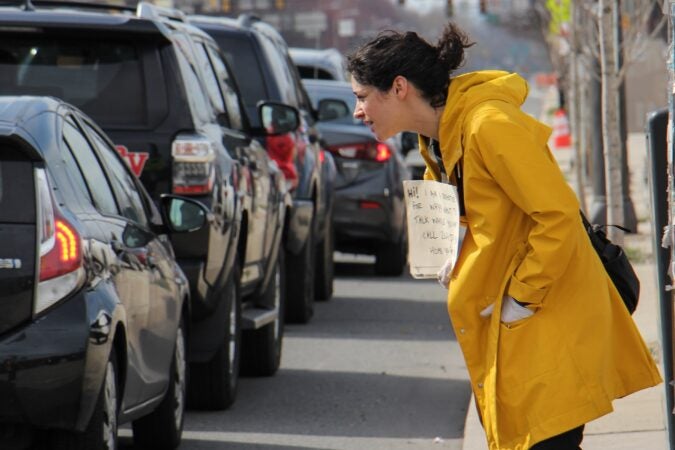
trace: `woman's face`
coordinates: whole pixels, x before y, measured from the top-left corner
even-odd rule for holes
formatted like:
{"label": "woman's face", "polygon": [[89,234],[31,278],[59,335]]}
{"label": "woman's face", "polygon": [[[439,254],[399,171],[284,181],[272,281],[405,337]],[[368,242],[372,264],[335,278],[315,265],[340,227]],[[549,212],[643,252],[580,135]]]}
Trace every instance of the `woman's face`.
{"label": "woman's face", "polygon": [[400,131],[395,124],[395,119],[397,116],[395,109],[396,105],[396,99],[392,92],[383,92],[373,86],[360,84],[352,78],[352,85],[353,91],[356,97],[356,104],[353,115],[357,119],[363,121],[365,125],[369,127],[378,141],[383,141],[391,137]]}

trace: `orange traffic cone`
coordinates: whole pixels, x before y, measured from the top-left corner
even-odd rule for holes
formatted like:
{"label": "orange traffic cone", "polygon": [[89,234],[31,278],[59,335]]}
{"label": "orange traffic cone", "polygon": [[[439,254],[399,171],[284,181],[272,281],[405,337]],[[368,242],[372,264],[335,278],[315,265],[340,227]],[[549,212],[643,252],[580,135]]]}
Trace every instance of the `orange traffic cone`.
{"label": "orange traffic cone", "polygon": [[566,149],[571,147],[571,138],[568,118],[564,108],[560,108],[554,113],[553,124],[553,142],[555,149]]}

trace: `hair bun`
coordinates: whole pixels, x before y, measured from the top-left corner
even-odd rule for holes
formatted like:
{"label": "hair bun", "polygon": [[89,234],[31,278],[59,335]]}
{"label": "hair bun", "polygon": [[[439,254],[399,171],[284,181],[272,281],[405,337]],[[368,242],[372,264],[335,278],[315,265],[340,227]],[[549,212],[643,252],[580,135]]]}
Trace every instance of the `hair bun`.
{"label": "hair bun", "polygon": [[464,61],[464,49],[474,45],[463,31],[452,22],[448,22],[436,46],[439,62],[445,66],[450,73],[462,65]]}

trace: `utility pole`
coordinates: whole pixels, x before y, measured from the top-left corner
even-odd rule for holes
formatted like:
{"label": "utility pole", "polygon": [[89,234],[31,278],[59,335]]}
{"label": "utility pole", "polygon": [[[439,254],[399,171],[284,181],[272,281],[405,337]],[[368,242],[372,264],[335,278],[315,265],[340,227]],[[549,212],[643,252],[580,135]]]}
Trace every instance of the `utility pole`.
{"label": "utility pole", "polygon": [[582,100],[579,75],[579,59],[580,55],[579,40],[580,29],[582,25],[581,20],[578,2],[572,2],[571,6],[572,8],[571,45],[570,78],[571,96],[572,98],[570,111],[572,122],[573,146],[575,153],[575,166],[576,188],[577,196],[579,200],[581,209],[588,215],[584,185],[584,181],[582,159],[582,149],[581,144],[583,139],[583,135],[581,117],[581,104]]}
{"label": "utility pole", "polygon": [[[603,147],[605,159],[608,224],[622,224],[624,219],[623,184],[623,177],[621,147],[621,135],[619,123],[619,115],[620,107],[617,94],[620,87],[620,82],[617,69],[617,38],[616,27],[621,25],[615,22],[620,15],[617,10],[619,6],[617,0],[599,0],[599,19],[602,90],[602,107]],[[623,233],[615,227],[608,227],[608,237],[619,246],[623,244]]]}

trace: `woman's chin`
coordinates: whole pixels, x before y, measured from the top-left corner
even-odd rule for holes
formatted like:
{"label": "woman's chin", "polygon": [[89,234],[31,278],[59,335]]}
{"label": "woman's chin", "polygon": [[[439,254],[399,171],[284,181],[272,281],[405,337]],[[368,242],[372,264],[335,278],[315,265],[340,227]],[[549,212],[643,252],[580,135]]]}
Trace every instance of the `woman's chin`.
{"label": "woman's chin", "polygon": [[392,135],[388,134],[381,133],[377,131],[371,129],[377,141],[383,142],[392,137]]}

